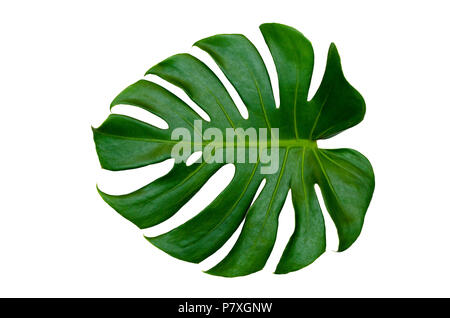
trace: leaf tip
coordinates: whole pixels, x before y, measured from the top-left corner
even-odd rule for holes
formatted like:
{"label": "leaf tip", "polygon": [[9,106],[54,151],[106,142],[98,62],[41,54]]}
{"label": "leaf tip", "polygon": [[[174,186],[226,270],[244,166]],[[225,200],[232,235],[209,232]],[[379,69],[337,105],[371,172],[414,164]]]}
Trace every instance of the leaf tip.
{"label": "leaf tip", "polygon": [[197,47],[201,49],[202,47],[202,42],[205,40],[204,39],[196,41],[193,45],[192,43],[192,47]]}
{"label": "leaf tip", "polygon": [[146,71],[144,75],[145,76],[152,74],[155,74],[155,67],[159,64],[157,64],[153,66]]}
{"label": "leaf tip", "polygon": [[262,30],[267,28],[276,23],[264,23],[259,25],[259,28],[262,32]]}
{"label": "leaf tip", "polygon": [[352,246],[359,236],[361,231],[361,229],[358,234],[351,239],[346,239],[340,240],[338,248],[335,252],[339,253],[342,252],[343,252]]}
{"label": "leaf tip", "polygon": [[215,271],[214,272],[214,267],[208,270],[202,270],[203,273],[213,276],[220,277],[227,277],[229,276],[224,276],[224,275],[219,273]]}
{"label": "leaf tip", "polygon": [[278,266],[275,271],[272,273],[278,275],[283,275],[288,273],[292,271],[290,271],[278,269]]}
{"label": "leaf tip", "polygon": [[264,23],[259,26],[260,31],[261,30],[267,28],[274,27],[289,28],[293,29],[293,28],[283,24],[274,22],[267,22],[269,23]]}
{"label": "leaf tip", "polygon": [[110,110],[115,106],[121,103],[119,102],[118,97],[120,96],[117,96],[117,97],[113,99],[113,100],[110,104]]}
{"label": "leaf tip", "polygon": [[107,194],[105,193],[100,189],[98,184],[96,184],[96,189],[100,196],[104,199],[104,198]]}
{"label": "leaf tip", "polygon": [[333,57],[339,64],[340,66],[340,58],[338,50],[336,44],[333,42],[331,42],[329,46],[328,53],[328,58]]}

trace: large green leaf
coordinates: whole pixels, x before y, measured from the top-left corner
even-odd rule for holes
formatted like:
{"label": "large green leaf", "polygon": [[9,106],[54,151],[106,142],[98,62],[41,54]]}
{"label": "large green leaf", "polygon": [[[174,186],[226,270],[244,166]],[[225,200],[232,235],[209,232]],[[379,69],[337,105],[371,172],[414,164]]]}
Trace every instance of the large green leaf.
{"label": "large green leaf", "polygon": [[[184,90],[191,99],[209,115],[211,121],[205,121],[179,98],[164,88],[152,82],[141,80],[122,91],[110,105],[126,104],[140,107],[164,119],[168,123],[169,129],[160,129],[130,117],[112,114],[100,127],[93,129],[96,148],[102,168],[113,170],[133,169],[171,158],[173,148],[179,141],[171,139],[175,128],[183,127],[193,135],[199,133],[193,121],[201,121],[203,129],[214,127],[225,134],[226,128],[279,128],[279,163],[275,173],[264,174],[261,169],[265,164],[260,154],[255,162],[239,162],[233,157],[224,162],[200,161],[188,166],[182,162],[177,162],[168,174],[134,192],[123,195],[109,195],[99,190],[100,195],[111,207],[140,228],[147,228],[163,222],[172,216],[197,193],[211,176],[229,161],[235,165],[235,171],[232,181],[208,206],[187,222],[165,234],[146,238],[149,242],[178,259],[196,263],[201,262],[219,249],[244,222],[239,238],[230,252],[221,262],[207,272],[211,274],[230,277],[250,274],[263,268],[276,241],[279,214],[290,189],[295,213],[295,229],[277,266],[276,273],[286,273],[308,266],[326,250],[324,221],[314,186],[319,185],[327,209],[337,228],[339,239],[339,252],[347,249],[359,236],[374,188],[374,174],[369,161],[357,151],[349,149],[318,149],[316,140],[331,137],[359,123],[364,118],[365,106],[363,98],[346,80],[342,72],[339,54],[334,44],[330,45],[325,73],[319,88],[311,100],[307,100],[314,61],[314,54],[310,42],[297,30],[281,24],[262,24],[260,29],[273,57],[278,75],[281,107],[276,107],[268,72],[258,51],[245,36],[235,34],[217,35],[198,41],[195,45],[210,55],[237,91],[248,110],[249,119],[243,118],[223,84],[203,62],[188,54],[175,55],[152,67],[147,73],[156,75]],[[242,142],[233,144],[223,143],[220,148],[224,153],[228,147],[243,148],[247,154],[254,146],[262,150],[271,144]],[[200,143],[190,142],[204,151],[211,141],[203,137]],[[259,195],[255,198],[259,186],[265,178],[266,183]]]}

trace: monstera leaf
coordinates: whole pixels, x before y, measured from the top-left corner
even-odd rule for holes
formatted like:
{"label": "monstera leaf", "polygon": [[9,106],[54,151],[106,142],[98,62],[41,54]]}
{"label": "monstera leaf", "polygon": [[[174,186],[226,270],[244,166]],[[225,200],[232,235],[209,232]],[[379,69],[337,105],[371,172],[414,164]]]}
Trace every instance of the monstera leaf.
{"label": "monstera leaf", "polygon": [[[264,163],[260,155],[252,162],[201,160],[190,165],[178,161],[168,174],[134,192],[123,195],[109,195],[99,190],[101,197],[116,211],[142,229],[156,225],[171,217],[200,190],[209,178],[225,164],[232,162],[236,168],[231,182],[206,208],[184,224],[162,235],[146,238],[155,246],[176,258],[198,264],[219,249],[244,221],[240,236],[229,254],[206,273],[230,277],[246,275],[261,270],[269,257],[276,239],[279,214],[290,189],[295,213],[295,229],[276,268],[276,273],[286,273],[300,269],[310,264],[325,251],[325,231],[323,215],[313,185],[319,184],[327,210],[337,228],[340,252],[346,250],[359,236],[374,189],[374,175],[370,163],[363,155],[352,149],[318,149],[316,140],[329,138],[359,123],[365,115],[365,104],[363,98],[344,78],[336,45],[330,44],[325,72],[320,86],[312,99],[307,99],[313,68],[314,55],[311,43],[297,30],[281,24],[264,24],[259,27],[274,59],[278,77],[281,106],[276,107],[268,73],[259,52],[245,36],[237,34],[217,35],[198,41],[195,45],[210,55],[234,87],[248,110],[248,119],[243,118],[223,84],[205,64],[189,54],[175,55],[152,67],[147,73],[156,75],[184,90],[191,99],[209,115],[210,121],[204,120],[179,98],[161,86],[146,80],[141,80],[125,89],[113,100],[111,107],[122,104],[138,106],[164,119],[168,123],[169,129],[161,129],[127,116],[111,114],[100,127],[93,129],[97,153],[102,167],[109,170],[133,169],[162,161],[172,157],[172,150],[178,142],[171,137],[175,129],[182,127],[194,135],[198,133],[194,121],[200,122],[203,128],[215,128],[219,130],[257,128],[278,129],[278,147],[279,165],[270,173],[262,173]],[[241,142],[237,144],[222,143],[222,151],[228,147],[241,148],[248,152],[254,147],[264,150],[273,144]],[[204,150],[212,141],[203,137],[192,148]],[[266,183],[259,195],[255,198],[258,188],[264,178]]]}

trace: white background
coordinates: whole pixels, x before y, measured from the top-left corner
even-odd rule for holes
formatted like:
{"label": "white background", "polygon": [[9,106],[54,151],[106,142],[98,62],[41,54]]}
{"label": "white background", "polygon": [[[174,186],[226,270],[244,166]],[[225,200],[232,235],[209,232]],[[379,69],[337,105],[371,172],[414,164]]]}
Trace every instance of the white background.
{"label": "white background", "polygon": [[[0,229],[0,296],[58,296],[227,297],[408,296],[450,296],[450,231],[448,150],[450,105],[449,98],[450,53],[448,7],[445,1],[374,1],[370,3],[361,1],[232,1],[109,1],[3,1],[0,5],[1,176]],[[273,275],[273,271],[293,228],[293,211],[289,198],[281,214],[279,234],[273,253],[264,270],[246,277],[229,279],[211,276],[201,272],[220,260],[231,248],[238,232],[219,252],[199,265],[178,261],[149,244],[142,235],[162,233],[183,222],[207,205],[229,180],[232,168],[226,167],[175,217],[159,226],[143,232],[121,217],[101,200],[94,187],[97,183],[106,192],[123,193],[136,189],[168,171],[170,162],[125,173],[101,171],[96,155],[90,126],[99,126],[109,113],[108,104],[122,89],[140,79],[148,68],[172,54],[189,52],[203,59],[219,74],[218,69],[205,54],[190,46],[197,40],[219,33],[244,33],[261,51],[276,86],[274,66],[258,28],[263,22],[279,22],[295,27],[310,39],[315,49],[316,63],[312,91],[316,89],[322,76],[329,42],[335,42],[340,52],[345,76],[364,96],[367,106],[366,118],[360,125],[318,145],[324,147],[351,147],[365,154],[373,164],[376,177],[376,187],[361,236],[345,253],[336,253],[336,232],[327,215],[328,251],[308,268],[286,275]],[[150,115],[123,107],[114,111],[153,121]]]}

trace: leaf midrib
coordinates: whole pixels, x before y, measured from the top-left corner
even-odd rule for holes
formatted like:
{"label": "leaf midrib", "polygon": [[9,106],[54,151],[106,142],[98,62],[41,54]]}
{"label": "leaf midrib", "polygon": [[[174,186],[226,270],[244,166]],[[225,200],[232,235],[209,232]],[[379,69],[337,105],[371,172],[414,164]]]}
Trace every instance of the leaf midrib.
{"label": "leaf midrib", "polygon": [[[241,148],[255,148],[259,147],[266,148],[271,147],[271,141],[262,144],[258,142],[254,143],[244,142],[229,143],[225,142],[219,143],[213,141],[191,142],[187,142],[175,140],[169,140],[154,138],[123,136],[111,134],[96,130],[96,132],[102,135],[119,139],[147,142],[154,143],[160,143],[173,144],[184,143],[189,144],[192,146],[206,146],[212,144],[216,145],[216,147],[224,146],[223,148],[232,148],[236,147]],[[308,147],[317,148],[317,143],[315,140],[305,139],[280,139],[278,146],[280,148],[293,148]]]}

